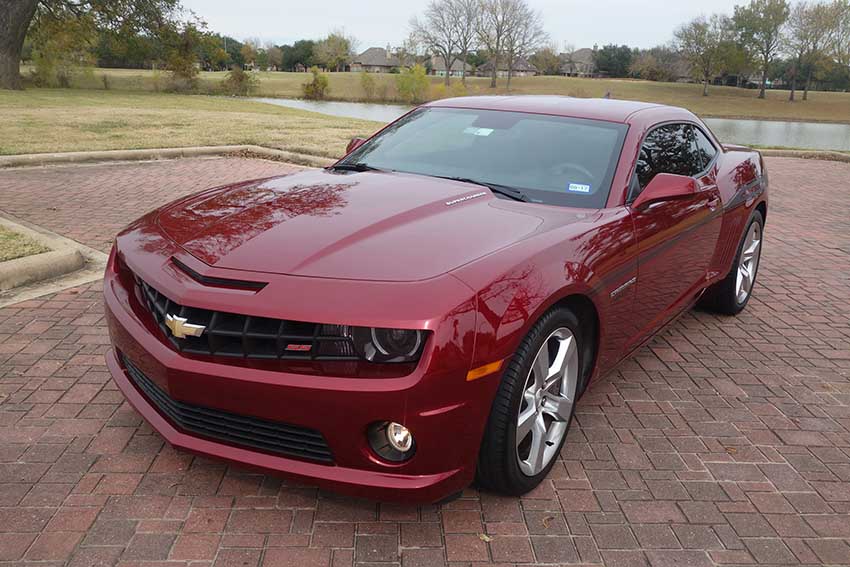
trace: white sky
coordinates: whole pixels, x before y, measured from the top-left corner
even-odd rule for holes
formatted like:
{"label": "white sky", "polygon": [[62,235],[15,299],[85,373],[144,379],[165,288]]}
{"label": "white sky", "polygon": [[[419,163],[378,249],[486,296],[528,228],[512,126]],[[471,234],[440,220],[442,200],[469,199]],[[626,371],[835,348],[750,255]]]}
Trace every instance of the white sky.
{"label": "white sky", "polygon": [[[359,51],[371,46],[399,45],[407,37],[409,20],[424,10],[428,0],[239,0],[182,0],[183,6],[192,10],[208,23],[211,30],[239,39],[252,38],[283,44],[306,38],[315,39],[322,37],[330,30],[340,28],[357,38]],[[569,44],[577,48],[614,43],[644,48],[668,42],[677,26],[695,17],[712,12],[731,13],[735,4],[742,4],[743,0],[527,0],[533,8],[542,12],[547,32],[558,45]]]}

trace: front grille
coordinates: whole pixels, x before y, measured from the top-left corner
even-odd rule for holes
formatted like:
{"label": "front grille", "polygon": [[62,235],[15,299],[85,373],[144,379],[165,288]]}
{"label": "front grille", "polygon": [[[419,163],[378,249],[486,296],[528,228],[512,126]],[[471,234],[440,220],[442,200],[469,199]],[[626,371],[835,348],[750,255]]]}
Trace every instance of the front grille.
{"label": "front grille", "polygon": [[277,422],[194,405],[174,400],[151,380],[123,354],[122,359],[131,380],[156,409],[182,430],[227,443],[291,457],[302,458],[329,463],[333,461],[332,454],[322,434],[318,431]]}
{"label": "front grille", "polygon": [[[301,322],[243,315],[179,305],[137,277],[136,281],[142,293],[145,305],[166,337],[179,351],[190,354],[223,356],[256,359],[312,360],[357,361],[354,345],[344,326]],[[189,336],[177,339],[166,326],[166,314],[187,319],[189,323],[206,327],[200,337]]]}

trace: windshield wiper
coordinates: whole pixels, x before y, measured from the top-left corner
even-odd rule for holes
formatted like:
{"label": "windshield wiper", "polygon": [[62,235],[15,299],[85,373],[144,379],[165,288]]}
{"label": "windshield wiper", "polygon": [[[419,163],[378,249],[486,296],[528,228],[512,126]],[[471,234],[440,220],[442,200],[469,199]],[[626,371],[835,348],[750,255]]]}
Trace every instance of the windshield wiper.
{"label": "windshield wiper", "polygon": [[364,162],[356,162],[352,163],[340,163],[330,167],[331,170],[348,171],[362,172],[371,171],[383,171],[382,169],[375,167],[371,166]]}
{"label": "windshield wiper", "polygon": [[433,176],[438,178],[477,185],[486,187],[493,192],[521,202],[529,202],[528,196],[520,190],[512,187],[463,177],[441,176]]}

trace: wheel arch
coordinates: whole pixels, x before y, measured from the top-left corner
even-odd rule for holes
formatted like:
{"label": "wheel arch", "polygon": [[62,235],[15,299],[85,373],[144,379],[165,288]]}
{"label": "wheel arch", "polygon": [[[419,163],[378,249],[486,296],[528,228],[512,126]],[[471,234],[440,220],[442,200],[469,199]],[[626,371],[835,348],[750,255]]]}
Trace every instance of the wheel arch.
{"label": "wheel arch", "polygon": [[767,209],[767,202],[763,200],[755,207],[755,210],[760,212],[761,213],[763,222],[766,223]]}
{"label": "wheel arch", "polygon": [[592,299],[587,295],[579,293],[572,293],[556,301],[546,312],[554,308],[564,307],[570,310],[575,314],[582,326],[588,325],[587,333],[583,335],[582,347],[582,374],[583,380],[579,387],[579,394],[583,393],[591,379],[596,366],[600,340],[600,320],[598,311]]}

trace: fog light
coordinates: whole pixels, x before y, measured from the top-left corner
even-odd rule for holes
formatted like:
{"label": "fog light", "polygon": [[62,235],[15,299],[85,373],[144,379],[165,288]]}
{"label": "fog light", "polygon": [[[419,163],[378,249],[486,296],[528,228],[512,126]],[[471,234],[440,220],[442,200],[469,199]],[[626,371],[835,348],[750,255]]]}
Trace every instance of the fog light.
{"label": "fog light", "polygon": [[409,430],[399,423],[392,422],[388,424],[386,431],[386,435],[389,442],[392,447],[401,452],[406,453],[412,448],[413,440],[412,436]]}
{"label": "fog light", "polygon": [[369,444],[376,454],[386,460],[394,462],[402,462],[412,457],[415,452],[415,442],[411,431],[401,424],[394,422],[379,422],[371,425],[368,431]]}

